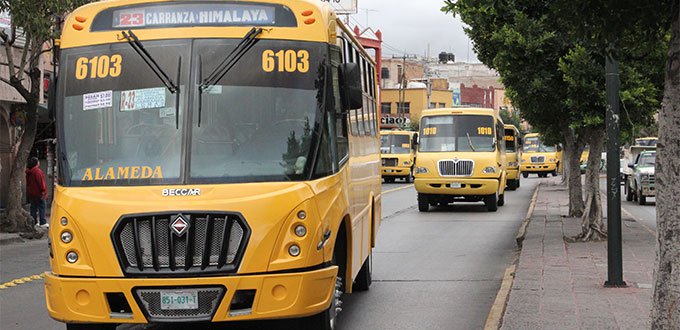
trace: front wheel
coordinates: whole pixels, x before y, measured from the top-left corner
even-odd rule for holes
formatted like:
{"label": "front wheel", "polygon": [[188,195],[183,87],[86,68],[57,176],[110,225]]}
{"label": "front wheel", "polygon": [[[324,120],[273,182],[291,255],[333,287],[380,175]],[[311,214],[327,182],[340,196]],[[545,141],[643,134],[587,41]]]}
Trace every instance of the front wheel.
{"label": "front wheel", "polygon": [[528,178],[529,174],[528,172],[523,172],[522,175],[524,178]]}
{"label": "front wheel", "polygon": [[517,180],[508,180],[507,189],[508,190],[512,191],[516,190],[519,184],[519,179],[515,179]]}
{"label": "front wheel", "polygon": [[505,201],[504,198],[504,194],[500,194],[498,199],[497,204],[499,206],[504,206]]}
{"label": "front wheel", "polygon": [[486,196],[484,201],[488,211],[491,212],[496,212],[498,208],[498,198],[496,194],[494,194]]}
{"label": "front wheel", "polygon": [[637,194],[638,196],[638,201],[639,205],[646,205],[646,196],[643,195],[642,189],[640,189]]}
{"label": "front wheel", "polygon": [[361,268],[355,280],[353,288],[359,291],[368,291],[372,283],[372,250],[368,256]]}
{"label": "front wheel", "polygon": [[429,211],[430,201],[429,203],[429,198],[427,195],[418,193],[417,200],[418,198],[418,208],[420,212],[427,212]]}

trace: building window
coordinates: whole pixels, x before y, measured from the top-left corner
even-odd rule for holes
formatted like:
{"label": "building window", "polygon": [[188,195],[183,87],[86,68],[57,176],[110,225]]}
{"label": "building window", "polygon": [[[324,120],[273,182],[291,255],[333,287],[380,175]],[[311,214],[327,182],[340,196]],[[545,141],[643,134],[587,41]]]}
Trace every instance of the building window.
{"label": "building window", "polygon": [[391,103],[389,102],[385,103],[381,103],[381,114],[390,114],[391,112]]}
{"label": "building window", "polygon": [[405,103],[400,103],[398,109],[398,113],[402,114],[406,114],[410,113],[410,102],[403,102]]}
{"label": "building window", "polygon": [[429,109],[433,109],[437,108],[437,103],[435,102],[431,102],[429,106]]}
{"label": "building window", "polygon": [[439,108],[445,108],[446,106],[446,104],[444,103],[439,103]]}

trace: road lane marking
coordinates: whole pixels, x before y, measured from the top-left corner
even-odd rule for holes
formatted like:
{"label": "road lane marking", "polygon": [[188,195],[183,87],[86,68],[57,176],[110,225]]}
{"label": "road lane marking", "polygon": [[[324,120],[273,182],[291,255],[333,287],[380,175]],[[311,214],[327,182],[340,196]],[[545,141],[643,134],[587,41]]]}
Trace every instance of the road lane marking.
{"label": "road lane marking", "polygon": [[637,217],[627,210],[622,206],[621,209],[626,215],[630,217],[643,227],[646,230],[656,237],[657,233],[652,229],[646,225],[644,223],[641,218]]}
{"label": "road lane marking", "polygon": [[15,287],[19,285],[24,284],[31,282],[35,280],[40,280],[44,279],[46,273],[42,273],[42,274],[33,275],[20,278],[9,281],[2,284],[0,284],[0,290],[6,289],[11,287]]}
{"label": "road lane marking", "polygon": [[382,192],[382,194],[387,194],[402,190],[413,187],[415,185],[413,184],[409,184],[409,185],[396,188],[388,190]]}
{"label": "road lane marking", "polygon": [[484,326],[484,330],[495,330],[499,329],[506,305],[511,289],[515,274],[516,265],[512,265],[506,269],[501,286],[499,290],[493,305],[489,313]]}

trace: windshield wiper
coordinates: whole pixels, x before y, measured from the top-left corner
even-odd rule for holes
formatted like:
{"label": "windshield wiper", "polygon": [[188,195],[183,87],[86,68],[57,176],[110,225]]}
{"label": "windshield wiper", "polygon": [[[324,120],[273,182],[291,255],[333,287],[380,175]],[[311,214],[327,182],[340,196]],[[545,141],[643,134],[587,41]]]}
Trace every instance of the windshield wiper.
{"label": "windshield wiper", "polygon": [[467,139],[469,143],[469,145],[473,152],[477,152],[476,151],[475,147],[474,147],[470,137],[469,133],[466,133]]}
{"label": "windshield wiper", "polygon": [[133,49],[144,61],[170,92],[170,93],[175,95],[175,110],[176,128],[179,129],[179,117],[178,115],[180,99],[180,88],[178,84],[181,77],[181,71],[182,59],[180,55],[179,60],[177,74],[177,84],[172,80],[158,64],[156,61],[144,47],[132,30],[121,31],[122,35]]}
{"label": "windshield wiper", "polygon": [[200,83],[198,87],[199,95],[198,120],[198,127],[200,127],[201,122],[202,104],[201,100],[203,92],[213,86],[224,77],[243,56],[259,41],[258,36],[263,32],[262,28],[253,27],[236,46],[222,61],[204,81],[202,77],[202,63],[200,63],[201,68],[199,68],[199,79]]}

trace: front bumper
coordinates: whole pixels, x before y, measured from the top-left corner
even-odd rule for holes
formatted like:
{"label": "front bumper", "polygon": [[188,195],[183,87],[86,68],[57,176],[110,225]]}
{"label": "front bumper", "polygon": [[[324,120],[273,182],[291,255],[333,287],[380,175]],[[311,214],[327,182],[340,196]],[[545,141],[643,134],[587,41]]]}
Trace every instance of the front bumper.
{"label": "front bumper", "polygon": [[642,194],[647,197],[655,197],[656,193],[655,186],[643,186],[641,187],[642,191]]}
{"label": "front bumper", "polygon": [[408,176],[410,173],[410,167],[381,167],[381,171],[382,177],[401,177]]}
{"label": "front bumper", "polygon": [[519,168],[508,168],[507,171],[507,180],[514,180],[519,178],[520,173]]}
{"label": "front bumper", "polygon": [[525,164],[521,165],[521,172],[532,173],[554,172],[557,168],[557,164],[555,163],[544,163],[542,164]]}
{"label": "front bumper", "polygon": [[[338,269],[336,265],[326,268],[304,272],[264,275],[182,278],[83,278],[61,277],[49,273],[45,278],[45,293],[48,312],[51,317],[59,321],[73,323],[149,323],[142,308],[138,303],[132,290],[143,288],[165,288],[170,289],[182,287],[186,288],[204,286],[222,286],[227,289],[211,318],[213,322],[300,317],[317,314],[329,307],[335,287],[335,281]],[[230,316],[229,309],[236,290],[257,290],[250,314]],[[106,293],[123,293],[132,311],[131,315],[122,316],[111,311],[106,298]]]}
{"label": "front bumper", "polygon": [[[499,180],[492,178],[488,179],[470,178],[415,178],[415,187],[418,193],[443,195],[462,196],[481,196],[495,194],[499,189]],[[452,187],[458,184],[462,185],[460,188]]]}

